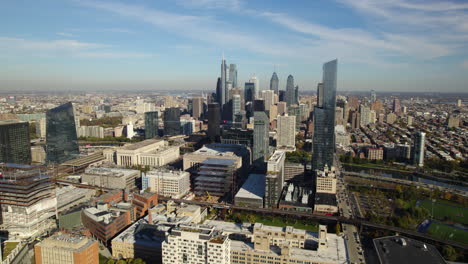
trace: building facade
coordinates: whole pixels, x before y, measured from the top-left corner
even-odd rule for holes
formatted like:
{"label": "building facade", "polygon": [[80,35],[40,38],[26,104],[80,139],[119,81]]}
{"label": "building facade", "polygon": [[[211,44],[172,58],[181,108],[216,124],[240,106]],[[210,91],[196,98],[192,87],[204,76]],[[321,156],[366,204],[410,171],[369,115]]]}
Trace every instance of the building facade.
{"label": "building facade", "polygon": [[156,110],[151,112],[147,112],[144,114],[145,122],[145,138],[147,139],[154,138],[158,136],[159,120],[159,114]]}
{"label": "building facade", "polygon": [[162,196],[166,197],[170,197],[175,199],[179,199],[186,195],[190,190],[190,173],[183,171],[175,171],[157,170],[153,170],[148,172],[142,176],[142,189],[145,190],[149,188],[150,191],[155,192]]}
{"label": "building facade", "polygon": [[95,264],[99,264],[99,253],[98,242],[90,239],[84,236],[59,233],[47,238],[34,246],[35,260],[35,264],[80,264],[84,263]]}
{"label": "building facade", "polygon": [[15,120],[7,120],[3,121],[0,121],[0,162],[7,163],[26,164],[30,164],[32,160],[31,153],[29,130],[29,123],[27,122]]}
{"label": "building facade", "polygon": [[294,151],[295,150],[296,122],[296,116],[289,116],[285,115],[287,116],[278,116],[277,119],[278,124],[277,133],[277,147],[282,149]]}
{"label": "building facade", "polygon": [[79,154],[79,150],[77,136],[77,129],[75,121],[75,114],[73,105],[69,102],[47,111],[46,116],[46,145],[47,161],[53,163],[59,163],[76,158]]}

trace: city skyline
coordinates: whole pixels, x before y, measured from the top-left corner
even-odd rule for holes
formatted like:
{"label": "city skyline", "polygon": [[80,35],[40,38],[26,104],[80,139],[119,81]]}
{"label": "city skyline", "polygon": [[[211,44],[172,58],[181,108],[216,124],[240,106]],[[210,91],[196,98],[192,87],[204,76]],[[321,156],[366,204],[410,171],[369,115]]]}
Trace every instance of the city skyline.
{"label": "city skyline", "polygon": [[287,76],[291,73],[302,91],[312,91],[320,79],[320,62],[338,58],[340,62],[340,90],[409,91],[442,91],[460,92],[466,90],[468,63],[467,44],[468,34],[467,4],[460,1],[445,2],[395,1],[355,3],[349,0],[265,4],[264,0],[252,3],[244,1],[166,1],[156,4],[140,0],[132,3],[101,1],[51,1],[37,3],[4,3],[1,13],[3,23],[10,25],[0,30],[0,56],[3,62],[0,72],[3,90],[53,90],[133,89],[142,90],[193,89],[214,90],[219,71],[219,61],[224,51],[226,60],[237,65],[238,83],[242,84],[255,74],[259,80],[261,90],[269,90],[269,81],[273,72],[278,73],[279,89],[285,90]]}

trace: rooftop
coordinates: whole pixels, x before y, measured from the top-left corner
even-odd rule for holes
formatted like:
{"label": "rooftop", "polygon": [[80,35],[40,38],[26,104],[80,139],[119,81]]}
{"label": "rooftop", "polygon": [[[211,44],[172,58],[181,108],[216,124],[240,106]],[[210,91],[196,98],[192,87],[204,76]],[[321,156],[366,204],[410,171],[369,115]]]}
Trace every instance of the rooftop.
{"label": "rooftop", "polygon": [[316,193],[315,196],[315,204],[337,206],[336,194],[324,193]]}
{"label": "rooftop", "polygon": [[265,193],[265,175],[263,174],[250,174],[248,178],[235,196],[237,198],[262,199]]}
{"label": "rooftop", "polygon": [[137,149],[145,147],[159,142],[163,140],[157,139],[148,139],[143,141],[131,144],[128,144],[122,147],[121,149],[126,150],[137,150]]}
{"label": "rooftop", "polygon": [[18,120],[10,119],[8,120],[0,120],[0,126],[3,125],[17,124],[20,123],[26,123],[28,122]]}
{"label": "rooftop", "polygon": [[116,177],[127,177],[132,175],[136,173],[139,174],[139,170],[127,169],[117,168],[101,167],[98,167],[94,168],[89,168],[85,169],[85,173],[83,174],[94,175],[98,175]]}

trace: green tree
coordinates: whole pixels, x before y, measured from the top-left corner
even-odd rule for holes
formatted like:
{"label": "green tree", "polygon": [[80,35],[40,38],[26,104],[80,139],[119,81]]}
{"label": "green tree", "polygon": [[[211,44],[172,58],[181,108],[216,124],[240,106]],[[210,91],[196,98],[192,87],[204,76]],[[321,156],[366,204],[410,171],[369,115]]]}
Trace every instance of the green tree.
{"label": "green tree", "polygon": [[106,264],[115,264],[115,260],[114,259],[111,259],[107,260]]}
{"label": "green tree", "polygon": [[442,253],[445,259],[450,260],[448,261],[453,261],[457,260],[458,256],[457,252],[456,251],[452,246],[448,245],[447,245],[443,247]]}
{"label": "green tree", "polygon": [[340,235],[341,233],[341,225],[337,222],[335,229],[336,227],[336,235]]}

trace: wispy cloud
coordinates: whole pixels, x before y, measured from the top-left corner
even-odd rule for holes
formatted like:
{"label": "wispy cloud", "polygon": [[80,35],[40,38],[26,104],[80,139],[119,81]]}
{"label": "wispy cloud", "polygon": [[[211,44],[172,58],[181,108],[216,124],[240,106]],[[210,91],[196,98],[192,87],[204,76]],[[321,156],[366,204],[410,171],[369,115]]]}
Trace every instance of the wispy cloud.
{"label": "wispy cloud", "polygon": [[241,2],[238,0],[176,0],[176,3],[186,8],[197,8],[218,9],[224,9],[237,10],[241,8]]}
{"label": "wispy cloud", "polygon": [[76,57],[87,58],[92,58],[113,59],[127,59],[129,58],[136,59],[153,58],[157,56],[154,54],[147,53],[131,52],[118,52],[98,51],[94,51],[92,52],[80,52],[75,54]]}
{"label": "wispy cloud", "polygon": [[74,35],[70,33],[60,32],[55,33],[60,36],[67,37],[74,37]]}

